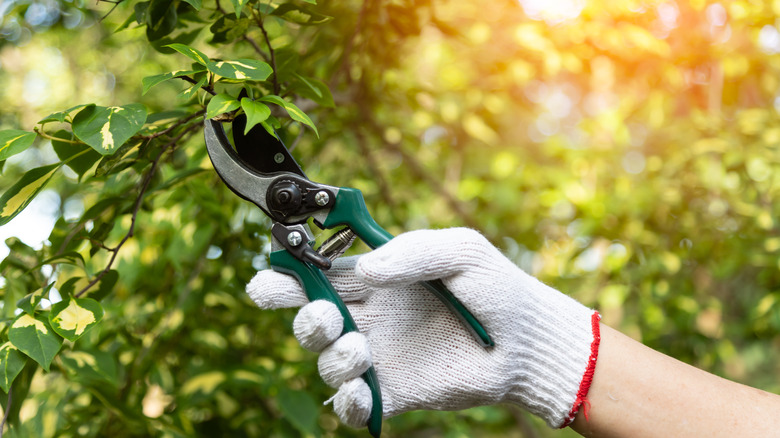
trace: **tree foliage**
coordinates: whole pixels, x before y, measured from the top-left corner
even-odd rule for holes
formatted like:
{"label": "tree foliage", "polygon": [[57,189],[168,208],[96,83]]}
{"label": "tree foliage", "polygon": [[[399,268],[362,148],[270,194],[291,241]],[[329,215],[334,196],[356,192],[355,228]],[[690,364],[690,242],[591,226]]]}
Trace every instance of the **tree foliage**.
{"label": "tree foliage", "polygon": [[[0,383],[5,432],[12,436],[363,436],[339,425],[330,408],[319,405],[333,393],[317,377],[315,356],[298,348],[289,328],[295,311],[261,312],[242,292],[255,270],[267,267],[269,223],[257,209],[230,193],[210,167],[201,131],[203,117],[231,118],[245,112],[250,123],[279,130],[312,180],[362,189],[375,219],[394,233],[421,227],[472,226],[482,231],[522,267],[602,312],[606,322],[655,348],[716,373],[772,391],[780,390],[777,346],[780,323],[778,207],[780,122],[776,108],[780,87],[780,35],[774,3],[690,1],[568,2],[557,8],[530,1],[374,0],[329,2],[232,0],[69,1],[11,0],[0,5],[0,78],[6,86],[0,92],[1,225],[11,221],[41,193],[55,193],[59,205],[49,238],[38,248],[13,237],[5,242],[11,253],[0,262],[3,324],[0,328]],[[508,408],[486,407],[455,413],[408,413],[385,423],[386,436],[507,436],[507,429],[528,436],[562,436],[572,432],[546,430],[538,421]]]}

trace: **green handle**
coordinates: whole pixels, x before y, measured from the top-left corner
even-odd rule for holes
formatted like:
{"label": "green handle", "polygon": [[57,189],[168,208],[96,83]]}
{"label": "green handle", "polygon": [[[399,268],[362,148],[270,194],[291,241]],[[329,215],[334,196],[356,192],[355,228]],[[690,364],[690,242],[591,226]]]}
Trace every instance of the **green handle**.
{"label": "green handle", "polygon": [[[333,207],[323,223],[324,228],[328,229],[340,225],[345,225],[352,229],[370,248],[375,249],[390,241],[394,237],[375,222],[369,213],[362,194],[358,189],[350,188],[339,188]],[[448,290],[441,280],[423,281],[424,286],[443,302],[454,315],[460,319],[462,323],[480,345],[484,347],[494,347],[494,342],[478,319]]]}
{"label": "green handle", "polygon": [[[301,284],[309,301],[326,300],[336,305],[343,317],[343,330],[342,335],[349,332],[358,332],[357,326],[343,302],[323,273],[318,269],[308,263],[299,260],[285,250],[281,250],[270,253],[270,264],[274,270],[295,276]],[[376,438],[380,438],[382,422],[382,402],[379,382],[375,370],[372,366],[361,376],[369,387],[372,395],[372,406],[368,426],[369,433]]]}

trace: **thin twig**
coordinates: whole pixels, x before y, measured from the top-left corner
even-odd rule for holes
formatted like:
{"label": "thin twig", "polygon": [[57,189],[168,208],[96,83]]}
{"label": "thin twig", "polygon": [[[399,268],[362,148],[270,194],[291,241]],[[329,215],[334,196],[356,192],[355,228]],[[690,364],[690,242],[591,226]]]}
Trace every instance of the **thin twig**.
{"label": "thin twig", "polygon": [[193,119],[203,115],[207,112],[203,109],[199,111],[179,120],[175,123],[169,127],[162,131],[151,134],[146,136],[142,136],[143,139],[150,140],[161,136],[166,135],[174,130],[180,126],[185,124]]}
{"label": "thin twig", "polygon": [[52,135],[47,133],[38,127],[34,127],[33,130],[36,134],[43,138],[60,142],[72,144],[86,144],[81,141],[64,139],[59,137],[56,137]]}
{"label": "thin twig", "polygon": [[303,137],[305,130],[302,124],[296,137],[292,143],[288,148],[288,151],[291,152],[295,149],[299,142]]}
{"label": "thin twig", "polygon": [[271,44],[270,39],[267,32],[264,27],[263,20],[253,8],[252,13],[254,18],[258,25],[263,35],[269,51],[271,66],[273,70],[273,87],[275,95],[279,95],[281,90],[278,80],[276,61],[275,57],[275,53]]}
{"label": "thin twig", "polygon": [[216,5],[216,10],[217,10],[225,15],[227,15],[226,11],[221,7],[220,2],[221,1],[217,0],[215,1]]}
{"label": "thin twig", "polygon": [[153,162],[151,167],[144,177],[136,199],[133,208],[130,227],[125,235],[115,247],[108,249],[112,254],[106,267],[99,273],[84,288],[73,296],[77,298],[81,296],[97,283],[109,272],[118,255],[120,248],[134,235],[134,231],[138,214],[147,190],[163,156],[171,147],[176,145],[184,136],[200,126],[199,124],[193,124],[184,129],[182,132],[162,147],[160,152]]}
{"label": "thin twig", "polygon": [[103,16],[97,22],[101,22],[113,12],[124,0],[97,0],[97,3],[104,2],[113,4],[112,8]]}
{"label": "thin twig", "polygon": [[7,401],[5,411],[1,422],[0,423],[0,438],[3,436],[4,428],[10,413],[12,400],[12,391],[13,387],[9,387]]}
{"label": "thin twig", "polygon": [[245,34],[244,36],[243,34],[243,39],[249,43],[253,48],[266,62],[270,62],[270,58],[269,57],[259,46],[256,41],[255,41],[251,38]]}
{"label": "thin twig", "polygon": [[[203,115],[206,109],[199,111],[179,120],[171,126],[162,131],[157,132],[146,136],[139,136],[139,139],[151,140],[171,132],[175,129],[187,123],[193,119]],[[57,254],[61,254],[74,237],[86,224],[86,220],[73,228],[65,238],[59,248]],[[51,264],[52,270],[50,275],[45,278],[42,288],[49,284],[51,278],[54,274],[57,267],[58,263]],[[116,248],[111,248],[107,246],[102,242],[97,242],[101,248],[111,252],[115,251]],[[42,132],[35,128],[36,132],[43,137],[60,140]],[[88,239],[95,245],[95,239]],[[69,160],[81,154],[80,152],[69,159]],[[81,142],[74,142],[70,142],[76,144],[81,144]]]}

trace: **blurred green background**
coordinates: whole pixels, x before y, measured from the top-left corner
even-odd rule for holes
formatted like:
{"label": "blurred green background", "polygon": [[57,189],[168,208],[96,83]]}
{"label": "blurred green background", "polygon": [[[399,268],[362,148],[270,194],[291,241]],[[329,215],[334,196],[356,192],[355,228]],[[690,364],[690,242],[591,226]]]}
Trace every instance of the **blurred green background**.
{"label": "blurred green background", "polygon": [[[233,13],[236,4],[262,11],[289,3],[314,13],[309,23],[269,16],[264,25],[280,66],[328,84],[335,104],[317,104],[290,86],[288,95],[313,118],[320,135],[286,122],[285,131],[296,145],[294,154],[312,180],[362,189],[374,218],[394,234],[410,229],[467,226],[480,230],[522,268],[601,312],[604,322],[658,350],[722,376],[773,392],[780,392],[780,204],[775,200],[780,189],[780,2],[541,0],[400,0],[257,2],[171,2],[179,11],[176,37],[212,57],[260,57],[251,45],[264,40],[261,29]],[[64,348],[48,373],[28,368],[29,393],[17,400],[19,415],[4,425],[9,436],[179,436],[333,437],[366,435],[340,425],[331,408],[320,404],[334,393],[316,374],[316,356],[299,348],[290,329],[295,311],[259,311],[244,294],[244,284],[267,263],[269,222],[252,206],[233,195],[211,169],[200,132],[185,138],[163,161],[139,210],[134,236],[122,247],[115,265],[119,279],[101,303],[107,312],[100,326]],[[149,42],[137,1],[5,0],[0,5],[0,129],[29,129],[50,113],[91,101],[104,106],[141,102],[151,112],[202,109],[205,94],[189,99],[177,97],[187,83],[168,81],[142,95],[141,78],[189,66],[186,58]],[[38,215],[15,218],[4,231],[35,227],[44,243],[9,238],[0,281],[6,327],[14,314],[17,300],[53,279],[55,289],[80,288],[106,265],[111,255],[85,237],[74,247],[86,260],[85,267],[46,263],[67,235],[109,224],[104,245],[115,246],[131,225],[132,211],[126,208],[94,217],[86,213],[102,199],[134,196],[142,168],[82,179],[65,168],[27,210]],[[412,412],[385,422],[384,437],[568,437],[574,432],[548,430],[541,421],[510,407],[483,407],[461,412]],[[4,162],[0,187],[5,192],[27,169],[58,161],[49,141],[39,137],[33,148]]]}

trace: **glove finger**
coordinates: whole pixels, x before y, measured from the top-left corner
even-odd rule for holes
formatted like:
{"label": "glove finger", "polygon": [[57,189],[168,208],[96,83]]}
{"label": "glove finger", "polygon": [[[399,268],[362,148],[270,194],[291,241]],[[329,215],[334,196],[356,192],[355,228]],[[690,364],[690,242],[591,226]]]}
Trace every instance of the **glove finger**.
{"label": "glove finger", "polygon": [[370,417],[372,405],[372,398],[370,389],[363,379],[359,378],[355,378],[346,382],[340,386],[336,394],[333,398],[334,410],[344,424],[356,428],[361,428],[366,426]]}
{"label": "glove finger", "polygon": [[322,300],[316,300],[302,307],[296,316],[293,325],[293,329],[295,336],[303,347],[311,351],[320,352],[337,339],[343,330],[343,318],[336,305],[328,301]]}
{"label": "glove finger", "polygon": [[337,388],[346,381],[361,376],[371,365],[371,357],[367,338],[359,332],[349,332],[337,340],[323,351],[318,360],[319,372],[325,383],[332,387]]}
{"label": "glove finger", "polygon": [[355,268],[357,278],[370,285],[377,287],[389,287],[406,285],[422,281],[444,278],[484,264],[495,258],[496,249],[478,232],[467,228],[453,228],[441,230],[422,230],[405,233],[396,237],[381,247],[361,257]]}
{"label": "glove finger", "polygon": [[[262,309],[274,309],[296,307],[300,307],[306,304],[308,300],[299,282],[292,276],[274,271],[269,269],[258,272],[252,280],[246,285],[246,291],[252,299]],[[363,300],[369,296],[372,292],[367,285],[357,280],[354,273],[354,268],[358,257],[347,257],[336,260],[330,270],[324,273],[344,302],[351,302]]]}
{"label": "glove finger", "polygon": [[326,276],[341,297],[344,302],[350,302],[363,301],[369,297],[373,292],[371,288],[363,282],[358,279],[355,274],[355,266],[361,256],[353,256],[339,258],[334,261],[332,267],[328,271],[324,271]]}
{"label": "glove finger", "polygon": [[294,277],[271,270],[264,270],[258,272],[250,282],[246,285],[246,291],[250,297],[260,308],[267,309],[274,309],[296,307],[300,307],[306,304],[308,301],[300,284]]}

